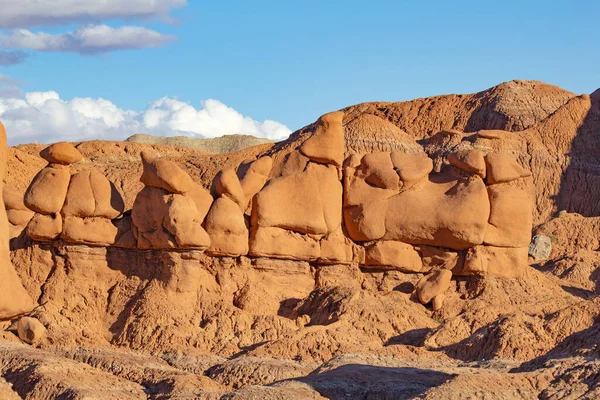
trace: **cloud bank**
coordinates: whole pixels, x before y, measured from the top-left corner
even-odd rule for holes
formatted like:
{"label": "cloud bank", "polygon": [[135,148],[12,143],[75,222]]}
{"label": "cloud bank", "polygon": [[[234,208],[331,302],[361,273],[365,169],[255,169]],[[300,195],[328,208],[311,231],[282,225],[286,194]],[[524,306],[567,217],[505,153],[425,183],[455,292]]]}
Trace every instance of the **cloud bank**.
{"label": "cloud bank", "polygon": [[4,35],[0,35],[0,47],[9,48],[27,49],[41,51],[75,52],[84,55],[99,54],[119,50],[159,47],[175,39],[175,36],[162,34],[146,28],[137,26],[124,26],[116,28],[105,25],[89,25],[71,32],[52,34],[41,32],[34,33],[26,29],[20,29]]}
{"label": "cloud bank", "polygon": [[284,124],[270,120],[260,122],[242,114],[217,100],[212,99],[201,101],[199,109],[185,102],[166,97],[151,102],[143,112],[121,109],[110,101],[100,98],[76,98],[66,101],[61,99],[57,92],[27,92],[23,98],[11,97],[0,98],[0,119],[6,128],[10,145],[33,142],[48,143],[59,141],[81,141],[97,139],[110,140],[122,140],[136,133],[144,133],[163,136],[216,137],[228,134],[246,134],[278,140],[287,137],[292,132]]}
{"label": "cloud bank", "polygon": [[46,26],[54,26],[73,23],[87,23],[113,19],[131,19],[144,20],[156,18],[168,19],[169,14],[173,9],[187,6],[187,0],[104,0],[100,1],[92,0],[1,0],[0,29],[28,28]]}

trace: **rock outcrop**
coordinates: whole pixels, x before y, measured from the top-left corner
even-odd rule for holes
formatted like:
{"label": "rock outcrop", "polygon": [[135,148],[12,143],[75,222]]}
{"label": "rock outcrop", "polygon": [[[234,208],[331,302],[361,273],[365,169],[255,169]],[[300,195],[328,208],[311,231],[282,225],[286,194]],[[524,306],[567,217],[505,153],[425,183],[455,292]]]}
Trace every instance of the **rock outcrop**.
{"label": "rock outcrop", "polygon": [[141,180],[146,186],[137,196],[131,212],[131,229],[136,240],[137,247],[141,249],[169,249],[180,248],[206,250],[210,244],[210,240],[202,225],[208,205],[213,199],[207,193],[203,193],[204,189],[192,181],[188,174],[175,164],[165,159],[159,159],[147,153],[142,153],[143,171]]}
{"label": "rock outcrop", "polygon": [[[10,236],[9,227],[9,223],[5,207],[3,205],[0,209],[0,313],[0,321],[8,320],[14,317],[31,311],[34,306],[34,303],[31,297],[24,287],[12,264],[9,245]],[[8,155],[8,148],[6,144],[6,133],[3,125],[0,122],[0,178],[4,179],[4,174],[6,171],[6,163]],[[14,197],[6,196],[10,203],[12,209],[21,207],[19,199]],[[5,197],[3,194],[3,203]]]}

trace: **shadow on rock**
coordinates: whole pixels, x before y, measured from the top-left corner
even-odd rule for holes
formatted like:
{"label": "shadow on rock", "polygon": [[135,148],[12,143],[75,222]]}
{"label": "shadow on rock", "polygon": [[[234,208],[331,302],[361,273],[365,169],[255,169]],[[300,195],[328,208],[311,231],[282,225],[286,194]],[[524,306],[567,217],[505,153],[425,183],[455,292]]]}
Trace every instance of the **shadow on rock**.
{"label": "shadow on rock", "polygon": [[455,376],[455,375],[432,370],[404,367],[385,367],[360,364],[346,364],[330,370],[322,371],[317,371],[303,378],[299,378],[294,380],[308,384],[322,396],[331,399],[353,399],[366,398],[376,400],[393,399],[397,400],[406,399],[412,399],[424,393],[431,388],[441,385]]}

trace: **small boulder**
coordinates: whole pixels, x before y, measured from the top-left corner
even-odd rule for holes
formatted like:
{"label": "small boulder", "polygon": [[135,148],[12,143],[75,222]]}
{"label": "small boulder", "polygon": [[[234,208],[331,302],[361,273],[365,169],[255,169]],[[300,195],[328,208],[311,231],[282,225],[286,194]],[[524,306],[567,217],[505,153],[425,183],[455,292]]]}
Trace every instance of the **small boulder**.
{"label": "small boulder", "polygon": [[46,333],[46,328],[38,319],[30,317],[23,317],[18,320],[17,326],[17,332],[20,339],[24,342],[30,344],[36,344],[43,338]]}
{"label": "small boulder", "polygon": [[550,256],[552,249],[552,243],[551,238],[545,235],[535,235],[528,247],[528,254],[537,262],[547,260]]}
{"label": "small boulder", "polygon": [[65,165],[69,165],[81,161],[83,158],[82,154],[70,143],[66,142],[60,142],[51,145],[47,147],[40,152],[40,156],[50,163]]}
{"label": "small boulder", "polygon": [[39,241],[51,241],[58,238],[62,231],[62,218],[59,213],[50,215],[46,215],[37,213],[29,222],[26,229],[26,233],[31,239]]}
{"label": "small boulder", "polygon": [[416,285],[415,289],[420,302],[426,304],[433,300],[437,296],[443,294],[450,286],[452,276],[452,272],[450,270],[440,269],[420,279]]}
{"label": "small boulder", "polygon": [[171,193],[175,193],[182,194],[187,192],[192,189],[194,182],[186,172],[173,162],[162,158],[153,157],[150,153],[143,151],[141,156],[143,167],[143,172],[140,181],[146,186],[161,188]]}
{"label": "small boulder", "polygon": [[46,167],[35,176],[27,190],[24,197],[24,203],[29,209],[39,213],[48,215],[53,214],[60,213],[66,197],[71,175],[69,169]]}
{"label": "small boulder", "polygon": [[436,296],[435,296],[432,301],[432,309],[433,311],[437,311],[441,309],[443,307],[443,303],[445,299],[445,295],[444,294],[440,294]]}

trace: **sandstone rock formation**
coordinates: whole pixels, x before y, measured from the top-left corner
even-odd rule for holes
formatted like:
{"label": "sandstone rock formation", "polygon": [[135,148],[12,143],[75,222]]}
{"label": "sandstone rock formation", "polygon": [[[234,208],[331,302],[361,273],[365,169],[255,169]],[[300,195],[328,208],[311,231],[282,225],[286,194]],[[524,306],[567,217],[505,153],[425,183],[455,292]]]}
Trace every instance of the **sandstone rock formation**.
{"label": "sandstone rock formation", "polygon": [[23,199],[23,194],[12,188],[4,185],[3,190],[3,199],[9,224],[9,237],[12,239],[20,236],[27,226],[29,222],[33,217],[35,213],[25,206]]}
{"label": "sandstone rock formation", "polygon": [[204,250],[210,246],[210,240],[202,225],[205,215],[212,198],[203,193],[204,189],[192,181],[188,174],[175,164],[165,159],[156,158],[149,154],[142,152],[143,171],[141,179],[146,186],[137,196],[132,209],[131,218],[133,235],[136,239],[138,249],[157,249],[184,248]]}
{"label": "sandstone rock formation", "polygon": [[46,333],[46,329],[42,323],[38,320],[34,318],[28,317],[23,317],[18,320],[17,326],[17,330],[19,338],[26,343],[31,344],[35,344],[41,340]]}
{"label": "sandstone rock formation", "polygon": [[[0,321],[8,320],[18,315],[30,312],[34,305],[32,298],[23,286],[20,279],[15,270],[11,261],[9,242],[10,238],[9,227],[9,223],[5,207],[0,207],[0,310]],[[6,133],[3,125],[0,122],[0,171],[2,178],[6,170],[6,162],[8,155],[8,149],[6,143]],[[20,207],[20,201],[17,199],[11,199],[11,208]]]}
{"label": "sandstone rock formation", "polygon": [[[0,373],[13,387],[0,380],[0,389],[27,395],[119,397],[224,398],[426,398],[481,397],[528,398],[597,397],[598,280],[600,219],[557,210],[564,209],[594,216],[597,192],[594,155],[598,122],[597,94],[588,98],[536,83],[512,82],[476,95],[444,96],[401,103],[366,103],[327,116],[293,134],[288,141],[223,155],[134,143],[86,142],[76,146],[89,162],[49,168],[69,170],[69,184],[58,214],[18,214],[23,192],[44,163],[37,155],[42,147],[33,144],[12,149],[5,202],[11,225],[25,220],[34,233],[12,241],[12,259],[26,292],[43,306],[30,313],[48,329],[40,350],[17,344],[15,323],[0,337]],[[530,266],[538,239],[528,249],[532,229],[552,241],[552,251]],[[117,206],[111,193],[117,187],[125,206]]]}

